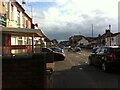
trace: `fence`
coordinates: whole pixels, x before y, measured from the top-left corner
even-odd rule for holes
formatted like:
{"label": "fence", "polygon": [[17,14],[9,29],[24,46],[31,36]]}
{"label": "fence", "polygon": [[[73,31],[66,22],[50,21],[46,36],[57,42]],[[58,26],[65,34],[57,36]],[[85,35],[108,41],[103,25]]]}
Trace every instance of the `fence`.
{"label": "fence", "polygon": [[7,56],[3,56],[2,61],[2,87],[3,89],[10,88],[47,88],[51,87],[50,85],[51,81],[48,79],[49,75],[47,71],[46,73],[47,68],[46,66],[47,62],[53,62],[53,56],[50,56],[53,54],[47,53],[35,53],[37,54],[26,55]]}

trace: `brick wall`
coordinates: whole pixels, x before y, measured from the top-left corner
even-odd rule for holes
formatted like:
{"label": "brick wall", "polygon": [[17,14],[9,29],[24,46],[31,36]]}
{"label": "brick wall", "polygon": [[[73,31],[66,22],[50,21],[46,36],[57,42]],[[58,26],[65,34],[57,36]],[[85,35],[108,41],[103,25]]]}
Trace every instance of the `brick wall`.
{"label": "brick wall", "polygon": [[3,57],[2,62],[2,87],[3,89],[8,88],[45,88],[46,86],[46,62],[43,54],[35,54],[31,56],[12,57]]}

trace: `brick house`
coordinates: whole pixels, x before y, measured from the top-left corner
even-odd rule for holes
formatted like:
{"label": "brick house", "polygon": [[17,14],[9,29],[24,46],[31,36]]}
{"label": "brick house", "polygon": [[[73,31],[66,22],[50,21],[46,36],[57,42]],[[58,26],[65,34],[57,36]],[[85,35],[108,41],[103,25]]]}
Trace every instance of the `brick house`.
{"label": "brick house", "polygon": [[5,0],[0,0],[0,26],[5,27],[6,27],[6,17],[7,19],[6,14],[6,5]]}
{"label": "brick house", "polygon": [[[41,29],[35,29],[31,29],[32,25],[32,21],[31,17],[29,17],[22,6],[15,0],[11,0],[13,1],[9,0],[8,2],[5,2],[5,0],[4,1],[5,3],[5,4],[4,8],[2,4],[1,4],[4,9],[5,9],[4,12],[6,15],[6,28],[7,26],[6,30],[8,30],[7,33],[8,31],[7,35],[6,33],[2,35],[3,46],[9,46],[13,45],[11,46],[20,45],[30,45],[35,44],[32,41],[32,37],[28,37],[28,36],[11,33],[9,35],[9,31],[8,29],[12,30],[11,31],[15,31],[15,33],[18,29],[18,32],[21,30],[32,30],[33,33],[33,30],[35,30],[35,32],[38,31],[37,33],[39,34],[38,38],[42,40],[39,41],[43,40],[41,41],[44,42],[44,45],[47,46],[46,42],[45,43],[45,39],[47,41],[49,41],[49,40],[44,34]],[[11,52],[15,52],[14,50]],[[1,6],[0,8],[1,10]],[[5,30],[4,28],[3,30]],[[28,32],[30,31],[26,31]],[[13,27],[13,30],[12,29]]]}
{"label": "brick house", "polygon": [[99,46],[97,47],[102,46],[107,46],[116,45],[120,45],[119,41],[120,33],[119,32],[114,34],[113,32],[112,34],[108,28],[103,35],[101,35],[99,34],[97,38],[91,42],[90,43],[91,46],[95,47]]}

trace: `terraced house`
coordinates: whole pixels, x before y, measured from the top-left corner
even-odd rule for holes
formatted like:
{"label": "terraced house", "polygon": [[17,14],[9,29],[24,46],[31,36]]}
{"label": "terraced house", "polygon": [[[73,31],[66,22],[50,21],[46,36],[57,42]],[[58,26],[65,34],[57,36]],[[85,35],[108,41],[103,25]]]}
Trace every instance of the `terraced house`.
{"label": "terraced house", "polygon": [[6,12],[6,2],[5,4],[4,0],[0,0],[0,26],[5,27],[6,27],[6,17],[7,19]]}
{"label": "terraced house", "polygon": [[[7,0],[3,0],[1,1],[0,2],[0,8],[2,12],[1,13],[2,17],[1,26],[6,28],[3,29],[3,31],[4,31],[2,35],[2,41],[3,46],[16,46],[16,45],[20,47],[22,44],[22,48],[27,45],[27,46],[31,45],[30,46],[34,45],[36,41],[32,39],[35,39],[34,36],[38,37],[40,40],[38,42],[40,41],[40,43],[47,45],[46,42],[47,41],[49,42],[50,41],[44,34],[41,30],[42,29],[36,29],[32,28],[34,24],[32,22],[32,18],[26,13],[24,8],[15,0],[9,0],[5,1]],[[18,51],[14,49],[10,52],[14,53],[18,53]],[[28,34],[29,33],[31,34]]]}

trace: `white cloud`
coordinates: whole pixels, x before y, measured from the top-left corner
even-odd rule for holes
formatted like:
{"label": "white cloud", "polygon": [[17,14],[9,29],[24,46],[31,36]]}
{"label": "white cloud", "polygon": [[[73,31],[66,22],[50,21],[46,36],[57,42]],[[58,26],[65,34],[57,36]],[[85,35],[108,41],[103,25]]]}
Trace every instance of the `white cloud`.
{"label": "white cloud", "polygon": [[[118,7],[118,1],[120,0],[55,0],[54,3],[55,1],[57,5],[49,8],[45,11],[41,11],[42,14],[41,14],[38,12],[37,11],[36,15],[42,15],[44,17],[39,18],[39,21],[36,17],[35,21],[40,24],[40,27],[46,32],[50,34],[50,33],[56,31],[54,32],[59,32],[58,35],[61,32],[69,32],[69,33],[74,31],[76,34],[79,31],[84,33],[84,34],[88,35],[90,33],[87,30],[91,28],[91,24],[94,23],[95,27],[99,27],[96,29],[99,30],[97,34],[97,31],[96,32],[97,35],[99,33],[101,32],[99,31],[104,32],[105,28],[109,28],[108,27],[109,24],[114,25],[112,29],[116,30],[117,31]],[[102,29],[103,31],[101,31]]]}

